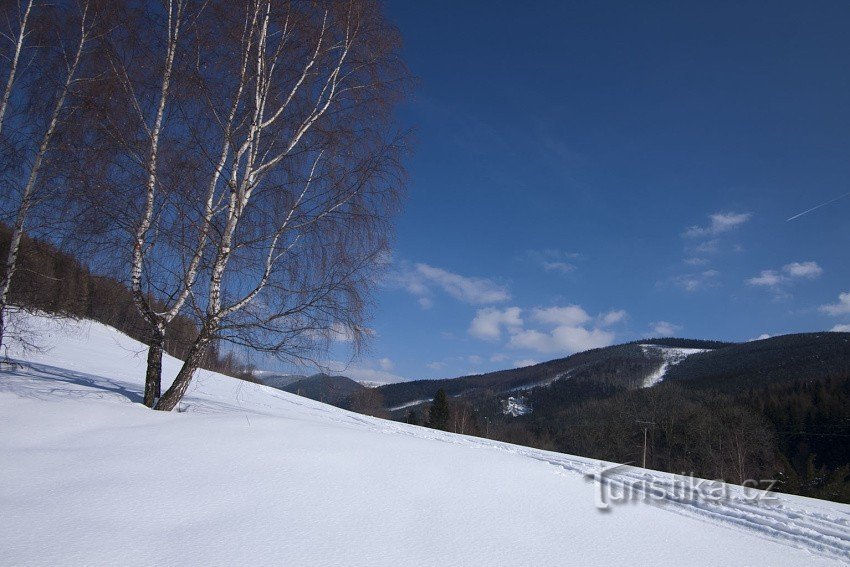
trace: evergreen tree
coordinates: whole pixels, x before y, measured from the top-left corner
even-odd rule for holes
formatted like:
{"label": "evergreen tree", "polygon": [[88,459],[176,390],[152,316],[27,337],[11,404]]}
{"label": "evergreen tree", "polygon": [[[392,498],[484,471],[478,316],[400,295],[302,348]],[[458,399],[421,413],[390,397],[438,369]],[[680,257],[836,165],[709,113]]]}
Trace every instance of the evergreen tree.
{"label": "evergreen tree", "polygon": [[436,393],[430,408],[428,423],[428,427],[443,430],[447,430],[449,425],[450,413],[447,397],[444,389],[440,388]]}

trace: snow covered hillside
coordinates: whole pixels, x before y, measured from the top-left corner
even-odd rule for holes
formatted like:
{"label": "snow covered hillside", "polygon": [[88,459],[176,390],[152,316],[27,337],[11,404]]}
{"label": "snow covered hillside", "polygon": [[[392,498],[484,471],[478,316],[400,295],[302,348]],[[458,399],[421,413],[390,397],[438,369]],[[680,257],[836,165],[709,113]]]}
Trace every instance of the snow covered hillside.
{"label": "snow covered hillside", "polygon": [[706,351],[706,349],[670,347],[666,346],[647,344],[642,344],[641,347],[645,354],[661,355],[662,362],[657,370],[645,378],[642,387],[651,387],[657,384],[663,380],[669,367],[679,363],[689,356]]}
{"label": "snow covered hillside", "polygon": [[[39,332],[42,350],[26,352],[13,343],[9,354],[21,362],[1,369],[0,386],[0,565],[221,565],[228,564],[349,565],[838,565],[850,562],[850,506],[790,496],[759,503],[738,489],[725,486],[727,498],[712,502],[673,490],[680,477],[627,467],[598,482],[584,478],[601,470],[597,461],[451,434],[362,416],[283,392],[204,371],[194,380],[180,413],[155,413],[141,406],[144,350],[138,343],[104,325],[30,316],[13,322]],[[601,511],[594,505],[605,489],[614,495],[631,485],[636,500]],[[639,499],[648,481],[664,494],[660,499]],[[178,360],[165,358],[166,384],[178,369]]]}

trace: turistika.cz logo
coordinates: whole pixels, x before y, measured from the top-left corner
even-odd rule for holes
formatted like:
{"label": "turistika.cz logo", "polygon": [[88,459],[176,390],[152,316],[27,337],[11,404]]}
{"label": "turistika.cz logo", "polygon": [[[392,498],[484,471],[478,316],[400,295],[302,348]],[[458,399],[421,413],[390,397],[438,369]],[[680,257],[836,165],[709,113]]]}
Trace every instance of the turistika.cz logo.
{"label": "turistika.cz logo", "polygon": [[635,502],[648,502],[652,503],[679,502],[718,504],[731,498],[749,503],[757,503],[775,500],[777,497],[771,492],[777,481],[772,479],[749,479],[744,481],[740,487],[731,485],[721,480],[700,479],[688,474],[663,476],[624,474],[627,470],[637,471],[642,469],[631,467],[631,463],[615,464],[599,464],[598,472],[585,473],[585,479],[594,483],[594,503],[597,509],[607,511],[612,505]]}

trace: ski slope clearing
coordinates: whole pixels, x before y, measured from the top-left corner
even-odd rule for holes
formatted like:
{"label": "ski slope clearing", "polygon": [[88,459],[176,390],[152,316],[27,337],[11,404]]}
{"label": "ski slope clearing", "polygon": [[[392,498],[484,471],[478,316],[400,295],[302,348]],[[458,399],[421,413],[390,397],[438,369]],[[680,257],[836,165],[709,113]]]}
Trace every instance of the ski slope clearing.
{"label": "ski slope clearing", "polygon": [[[358,415],[271,388],[249,384],[209,372],[199,372],[179,413],[155,413],[141,406],[144,348],[110,327],[88,322],[54,321],[35,315],[14,322],[40,332],[42,351],[25,352],[13,344],[10,352],[20,363],[3,367],[0,377],[0,563],[11,565],[234,565],[238,564],[333,565],[840,565],[850,562],[850,506],[790,496],[755,503],[734,487],[722,502],[708,502],[671,491],[664,499],[612,505],[605,513],[594,506],[597,484],[584,477],[600,471],[597,461],[435,431]],[[613,489],[631,485],[638,495],[645,480],[672,487],[677,476],[625,467],[598,484]],[[163,360],[166,374],[173,377],[180,363],[170,357]]]}
{"label": "ski slope clearing", "polygon": [[670,347],[658,345],[642,344],[641,347],[645,354],[653,354],[662,356],[662,362],[657,370],[645,378],[642,387],[646,388],[654,386],[663,380],[669,367],[679,363],[689,356],[699,353],[706,352],[707,349],[687,348]]}

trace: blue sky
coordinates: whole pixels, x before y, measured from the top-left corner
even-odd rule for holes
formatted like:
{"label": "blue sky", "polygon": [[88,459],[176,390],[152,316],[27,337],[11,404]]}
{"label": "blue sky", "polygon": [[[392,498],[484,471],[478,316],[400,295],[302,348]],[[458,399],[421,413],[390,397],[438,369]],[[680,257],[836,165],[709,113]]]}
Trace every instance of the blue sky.
{"label": "blue sky", "polygon": [[[355,379],[404,379],[450,377],[553,359],[587,348],[663,335],[743,341],[766,334],[834,329],[850,323],[850,289],[850,195],[789,222],[789,217],[850,191],[850,2],[533,2],[387,1],[387,12],[405,37],[404,56],[420,85],[402,112],[403,121],[416,127],[416,151],[409,161],[409,197],[399,222],[390,274],[379,291],[371,325],[375,334],[368,352],[344,370]],[[345,360],[344,343],[335,350],[334,359]]]}

